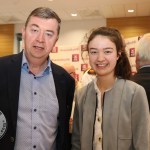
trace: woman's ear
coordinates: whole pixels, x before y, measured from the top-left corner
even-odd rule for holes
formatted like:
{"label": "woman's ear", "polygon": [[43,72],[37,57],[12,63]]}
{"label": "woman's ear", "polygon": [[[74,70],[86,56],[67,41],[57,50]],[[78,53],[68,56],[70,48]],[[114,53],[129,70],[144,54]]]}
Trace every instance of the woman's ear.
{"label": "woman's ear", "polygon": [[119,51],[118,54],[117,61],[121,55],[121,51]]}

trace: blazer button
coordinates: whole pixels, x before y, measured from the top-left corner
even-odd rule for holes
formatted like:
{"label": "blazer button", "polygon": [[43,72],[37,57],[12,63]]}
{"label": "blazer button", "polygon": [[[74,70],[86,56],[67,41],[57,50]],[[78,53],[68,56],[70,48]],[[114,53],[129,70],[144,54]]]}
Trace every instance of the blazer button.
{"label": "blazer button", "polygon": [[10,140],[13,144],[14,140],[14,137],[10,137]]}

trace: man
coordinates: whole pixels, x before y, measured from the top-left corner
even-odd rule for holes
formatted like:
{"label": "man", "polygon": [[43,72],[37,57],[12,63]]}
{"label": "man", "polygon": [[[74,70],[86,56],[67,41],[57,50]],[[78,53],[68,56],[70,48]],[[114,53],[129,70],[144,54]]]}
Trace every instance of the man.
{"label": "man", "polygon": [[139,41],[137,45],[136,62],[137,73],[132,77],[132,80],[141,85],[144,87],[148,98],[149,107],[150,109],[150,34],[145,34]]}
{"label": "man", "polygon": [[75,85],[76,89],[81,88],[81,84],[76,78],[76,71],[75,66],[70,63],[65,63],[65,65],[64,63],[62,67],[72,76],[72,79],[73,77],[75,81]]}
{"label": "man", "polygon": [[55,44],[58,39],[61,21],[57,14],[52,9],[41,7],[32,11],[28,18],[22,31],[22,35],[24,44],[24,49],[21,53],[14,55],[0,58],[0,80],[1,78],[0,87],[0,150],[27,150],[31,149],[42,150],[67,150],[69,145],[68,141],[69,133],[69,121],[74,93],[75,83],[74,81],[63,68],[51,62],[49,55]]}

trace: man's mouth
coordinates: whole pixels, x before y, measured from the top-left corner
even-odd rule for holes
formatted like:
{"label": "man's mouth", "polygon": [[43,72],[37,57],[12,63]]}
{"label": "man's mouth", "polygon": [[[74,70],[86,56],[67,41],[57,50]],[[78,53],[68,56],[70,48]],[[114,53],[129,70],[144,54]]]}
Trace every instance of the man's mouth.
{"label": "man's mouth", "polygon": [[43,49],[45,48],[38,46],[33,46],[34,48],[42,50]]}

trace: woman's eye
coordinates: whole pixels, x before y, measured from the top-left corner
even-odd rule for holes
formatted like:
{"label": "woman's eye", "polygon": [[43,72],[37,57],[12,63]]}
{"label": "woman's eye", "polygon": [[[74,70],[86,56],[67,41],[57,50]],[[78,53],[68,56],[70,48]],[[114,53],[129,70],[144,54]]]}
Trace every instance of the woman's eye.
{"label": "woman's eye", "polygon": [[104,52],[107,54],[112,53],[112,51],[108,50]]}
{"label": "woman's eye", "polygon": [[99,52],[95,51],[90,51],[91,54],[97,54]]}

